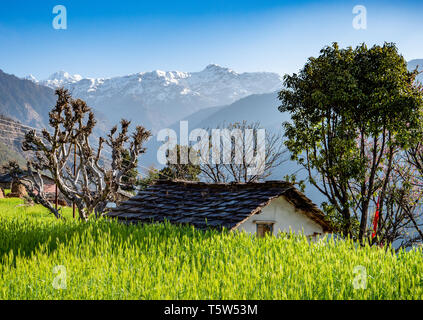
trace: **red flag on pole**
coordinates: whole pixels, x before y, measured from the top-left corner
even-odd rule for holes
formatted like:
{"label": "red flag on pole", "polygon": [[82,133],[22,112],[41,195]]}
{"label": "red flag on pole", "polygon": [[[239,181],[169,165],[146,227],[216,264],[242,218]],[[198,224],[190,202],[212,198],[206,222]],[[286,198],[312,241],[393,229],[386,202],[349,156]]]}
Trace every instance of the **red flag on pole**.
{"label": "red flag on pole", "polygon": [[380,198],[378,198],[376,210],[375,215],[373,221],[373,227],[372,240],[376,235],[377,228],[379,217],[379,202]]}

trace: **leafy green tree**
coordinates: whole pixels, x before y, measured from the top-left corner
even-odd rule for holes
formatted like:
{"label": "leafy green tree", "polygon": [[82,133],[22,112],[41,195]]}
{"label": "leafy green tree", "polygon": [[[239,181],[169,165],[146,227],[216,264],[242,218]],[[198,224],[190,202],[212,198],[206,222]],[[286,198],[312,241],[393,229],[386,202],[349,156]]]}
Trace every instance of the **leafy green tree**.
{"label": "leafy green tree", "polygon": [[[135,190],[135,186],[139,183],[138,179],[139,173],[137,168],[138,164],[138,159],[136,159],[134,163],[134,168],[130,170],[122,177],[121,182],[121,187],[122,189],[127,191],[131,191]],[[123,149],[121,153],[122,153],[122,161],[123,165],[128,165],[131,161],[131,156],[128,150],[127,149]]]}
{"label": "leafy green tree", "polygon": [[142,178],[137,181],[137,185],[141,188],[139,189],[144,189],[153,184],[154,184],[154,182],[160,178],[159,171],[160,170],[158,170],[152,166],[148,169],[148,170],[146,175]]}
{"label": "leafy green tree", "polygon": [[336,43],[323,49],[317,58],[310,58],[303,68],[298,74],[286,75],[284,80],[285,88],[278,94],[281,102],[280,111],[290,113],[292,121],[284,124],[287,146],[293,158],[307,169],[309,181],[328,199],[322,206],[346,235],[357,237],[362,241],[367,234],[371,204],[376,195],[379,200],[380,211],[383,211],[385,193],[391,179],[394,158],[405,148],[418,138],[422,115],[423,95],[415,84],[415,77],[418,71],[408,72],[406,60],[399,54],[395,45],[390,43],[370,48],[363,44],[355,48],[340,49]]}
{"label": "leafy green tree", "polygon": [[170,163],[169,160],[166,166],[160,170],[153,167],[150,167],[146,175],[141,179],[137,180],[137,184],[142,190],[153,184],[158,180],[178,180],[195,181],[199,181],[199,175],[201,172],[199,165],[195,165],[191,163],[185,164],[180,164],[181,155],[181,151],[184,147],[187,153],[191,150],[189,148],[178,145],[177,144],[176,149],[177,163]]}
{"label": "leafy green tree", "polygon": [[199,181],[199,177],[198,177],[201,172],[200,166],[190,162],[187,164],[182,164],[180,160],[181,158],[181,152],[187,152],[189,155],[190,149],[189,147],[177,145],[176,147],[177,163],[173,164],[174,163],[168,163],[166,167],[159,171],[159,178],[167,180],[178,180],[195,181]]}

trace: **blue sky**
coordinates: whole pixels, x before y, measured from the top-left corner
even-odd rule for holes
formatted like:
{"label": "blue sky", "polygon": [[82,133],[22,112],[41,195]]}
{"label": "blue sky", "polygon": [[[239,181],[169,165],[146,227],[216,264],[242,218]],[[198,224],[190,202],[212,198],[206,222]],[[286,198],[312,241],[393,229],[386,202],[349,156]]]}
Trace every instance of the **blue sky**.
{"label": "blue sky", "polygon": [[[42,79],[56,71],[62,70],[90,77],[109,77],[157,69],[166,70],[199,71],[212,62],[239,71],[274,71],[282,74],[296,72],[305,62],[308,57],[317,55],[322,47],[336,41],[343,46],[356,45],[362,42],[369,44],[380,44],[386,41],[395,42],[406,59],[423,58],[423,1],[273,1],[269,0],[251,1],[223,0],[171,1],[100,1],[0,0],[0,69],[18,76],[31,74]],[[355,5],[364,5],[367,9],[367,30],[355,30],[351,24],[354,17],[352,10]],[[60,5],[67,7],[67,30],[55,30],[52,26],[54,5]]]}

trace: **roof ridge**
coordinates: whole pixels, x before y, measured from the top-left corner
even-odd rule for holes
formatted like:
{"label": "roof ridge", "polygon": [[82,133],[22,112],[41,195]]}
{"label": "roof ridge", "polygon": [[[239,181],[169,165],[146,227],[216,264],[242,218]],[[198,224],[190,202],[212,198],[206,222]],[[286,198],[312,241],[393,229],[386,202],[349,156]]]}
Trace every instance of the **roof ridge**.
{"label": "roof ridge", "polygon": [[252,186],[257,185],[259,186],[276,184],[278,185],[291,186],[295,187],[291,182],[282,180],[271,180],[255,182],[211,182],[195,181],[176,179],[172,180],[164,179],[159,179],[155,181],[155,184],[176,184],[193,185],[216,186]]}

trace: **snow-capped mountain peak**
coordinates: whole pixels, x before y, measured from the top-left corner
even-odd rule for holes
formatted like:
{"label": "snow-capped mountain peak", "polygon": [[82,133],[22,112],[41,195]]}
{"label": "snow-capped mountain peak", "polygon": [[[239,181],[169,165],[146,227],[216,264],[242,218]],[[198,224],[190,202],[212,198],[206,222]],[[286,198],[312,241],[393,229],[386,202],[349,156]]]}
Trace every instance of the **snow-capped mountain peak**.
{"label": "snow-capped mountain peak", "polygon": [[29,75],[28,75],[21,79],[25,80],[29,80],[35,83],[38,83],[39,82],[38,79],[31,74]]}
{"label": "snow-capped mountain peak", "polygon": [[209,63],[203,71],[204,72],[225,72],[237,74],[236,72],[231,69],[224,67],[221,66],[216,64],[210,64]]}
{"label": "snow-capped mountain peak", "polygon": [[52,74],[47,80],[74,80],[78,81],[82,79],[83,78],[82,76],[77,74],[73,75],[72,75],[67,72],[63,71],[59,71],[57,72]]}
{"label": "snow-capped mountain peak", "polygon": [[62,86],[67,86],[70,84],[75,83],[83,79],[84,78],[80,75],[76,74],[72,75],[67,72],[63,71],[58,71],[60,72],[56,72],[51,75],[45,80],[40,82],[45,85],[54,88]]}

